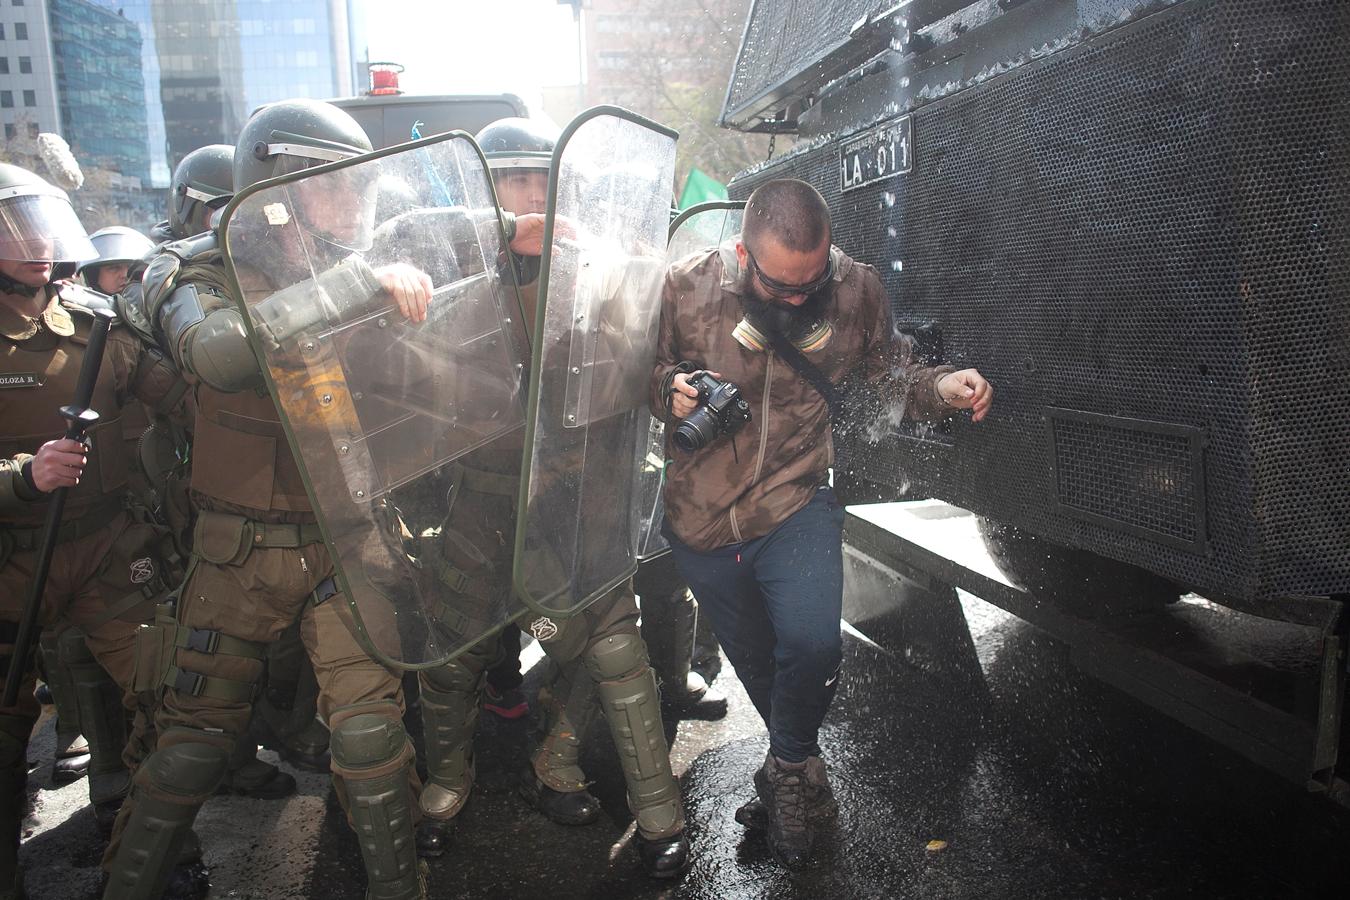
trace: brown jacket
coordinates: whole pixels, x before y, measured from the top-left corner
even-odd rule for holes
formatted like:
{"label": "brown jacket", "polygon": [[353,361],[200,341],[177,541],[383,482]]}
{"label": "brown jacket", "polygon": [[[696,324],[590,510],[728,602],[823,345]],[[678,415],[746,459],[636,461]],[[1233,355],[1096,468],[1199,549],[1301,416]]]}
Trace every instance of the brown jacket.
{"label": "brown jacket", "polygon": [[[828,405],[815,389],[774,352],[752,352],[736,342],[731,333],[742,317],[738,265],[731,241],[720,248],[702,251],[671,266],[664,283],[659,337],[649,399],[654,416],[667,420],[663,390],[670,374],[682,360],[715,372],[738,385],[751,407],[751,420],[731,438],[724,436],[691,455],[669,443],[665,492],[666,513],[677,538],[701,552],[764,536],[804,506],[823,483],[834,460]],[[835,331],[828,345],[808,357],[835,385],[858,370],[914,418],[939,417],[946,408],[936,391],[936,381],[952,367],[922,368],[912,361],[909,340],[893,333],[882,284],[875,270],[832,248],[836,264],[835,290],[827,316]]]}

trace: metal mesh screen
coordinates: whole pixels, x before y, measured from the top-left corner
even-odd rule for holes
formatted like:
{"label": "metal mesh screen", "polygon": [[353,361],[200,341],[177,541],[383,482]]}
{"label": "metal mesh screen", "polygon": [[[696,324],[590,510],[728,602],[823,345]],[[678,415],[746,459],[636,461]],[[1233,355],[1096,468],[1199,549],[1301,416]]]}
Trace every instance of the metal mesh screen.
{"label": "metal mesh screen", "polygon": [[1060,411],[1049,414],[1053,455],[1055,496],[1068,514],[1134,530],[1154,539],[1202,550],[1203,474],[1200,465],[1200,436],[1197,430],[1122,418],[1093,416]]}
{"label": "metal mesh screen", "polygon": [[865,16],[895,5],[893,0],[755,0],[749,16],[747,29],[733,72],[725,107],[726,112],[734,111],[790,77],[806,70],[821,59],[830,48],[846,41],[852,25]]}
{"label": "metal mesh screen", "polygon": [[[1350,18],[1345,4],[1331,0],[1190,0],[915,110],[913,170],[864,189],[841,193],[838,142],[789,157],[732,185],[738,198],[767,178],[792,175],[816,183],[832,207],[837,244],[881,271],[900,328],[935,335],[949,362],[978,366],[998,387],[996,414],[978,427],[961,418],[951,423],[952,448],[897,436],[852,457],[870,480],[906,485],[1065,543],[1138,564],[1216,596],[1251,600],[1350,592],[1350,311],[1346,237],[1350,166]],[[1083,433],[1057,452],[1047,422],[1050,408],[1129,417],[1204,431],[1203,466],[1177,466],[1175,477],[1140,478],[1140,457],[1164,459],[1180,446],[1110,448],[1108,435]],[[1101,518],[1068,515],[1059,499],[1091,507]],[[1054,482],[1055,470],[1075,472],[1073,485]],[[1203,527],[1204,542],[1187,540],[1188,528]]]}

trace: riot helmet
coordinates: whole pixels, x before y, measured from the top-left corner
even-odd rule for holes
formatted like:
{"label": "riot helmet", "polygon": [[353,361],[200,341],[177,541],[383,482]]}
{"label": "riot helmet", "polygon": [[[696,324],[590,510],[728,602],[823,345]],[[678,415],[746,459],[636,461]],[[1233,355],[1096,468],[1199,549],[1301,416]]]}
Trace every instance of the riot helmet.
{"label": "riot helmet", "polygon": [[495,120],[477,133],[476,139],[487,160],[502,208],[517,215],[545,212],[547,200],[547,176],[558,134],[552,126],[538,120],[513,117]]}
{"label": "riot helmet", "polygon": [[0,276],[0,290],[33,297],[43,284],[56,278],[69,276],[69,266],[80,261],[96,258],[97,254],[65,193],[30,171],[14,165],[0,163],[0,263],[4,264]]}
{"label": "riot helmet", "polygon": [[15,165],[0,163],[0,260],[21,261],[78,262],[97,258],[98,254],[88,237],[65,192],[55,187],[34,173]]}
{"label": "riot helmet", "polygon": [[169,226],[174,238],[183,239],[210,230],[209,218],[211,213],[227,204],[233,193],[233,171],[234,147],[222,144],[213,144],[196,149],[184,156],[174,171],[170,191],[168,215]]}
{"label": "riot helmet", "polygon": [[77,268],[77,273],[82,275],[86,285],[108,294],[118,294],[126,287],[128,271],[131,267],[145,258],[153,249],[153,243],[143,235],[133,229],[122,226],[109,226],[94,232],[89,238],[98,254],[98,259],[82,262]]}
{"label": "riot helmet", "polygon": [[[352,116],[330,103],[297,98],[260,108],[245,125],[236,144],[234,159],[234,186],[237,193],[260,181],[370,152],[373,148],[367,135]],[[320,178],[305,180],[287,187],[296,221],[306,235],[345,250],[364,250],[370,246],[378,197],[378,165],[360,165]]]}
{"label": "riot helmet", "polygon": [[256,111],[245,125],[236,144],[233,171],[233,187],[236,192],[263,180],[369,152],[373,149],[370,140],[355,119],[339,108],[326,102],[303,99],[294,99],[268,105]]}

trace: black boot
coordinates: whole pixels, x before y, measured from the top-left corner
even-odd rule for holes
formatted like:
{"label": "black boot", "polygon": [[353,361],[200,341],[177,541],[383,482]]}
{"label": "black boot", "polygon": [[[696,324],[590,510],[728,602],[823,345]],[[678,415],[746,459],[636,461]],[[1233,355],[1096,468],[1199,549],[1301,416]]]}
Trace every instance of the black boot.
{"label": "black boot", "polygon": [[661,687],[661,701],[663,710],[680,718],[714,721],[723,718],[727,712],[727,698],[725,694],[709,685],[700,673],[690,670],[681,689],[664,682]]}
{"label": "black boot", "polygon": [[541,781],[533,771],[529,770],[523,776],[520,791],[521,796],[535,808],[555,823],[566,825],[589,825],[598,820],[601,810],[599,802],[586,790],[563,792],[552,789]]}
{"label": "black boot", "polygon": [[453,826],[453,820],[441,820],[424,818],[417,827],[415,835],[417,855],[422,858],[438,858],[448,851],[451,845],[451,833]]}
{"label": "black boot", "polygon": [[678,877],[688,862],[689,846],[686,834],[682,831],[675,835],[660,839],[648,839],[637,833],[637,851],[644,870],[649,877],[667,879]]}

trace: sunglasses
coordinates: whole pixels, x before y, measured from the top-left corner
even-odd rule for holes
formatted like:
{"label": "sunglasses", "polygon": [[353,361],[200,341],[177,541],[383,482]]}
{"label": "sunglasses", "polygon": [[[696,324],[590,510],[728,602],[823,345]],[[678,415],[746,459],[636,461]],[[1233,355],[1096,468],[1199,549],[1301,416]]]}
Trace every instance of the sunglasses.
{"label": "sunglasses", "polygon": [[835,265],[832,252],[827,257],[827,263],[821,275],[807,283],[794,285],[773,279],[764,274],[747,245],[745,249],[750,268],[766,291],[775,298],[782,298],[800,295],[810,295],[822,289],[833,280],[835,273]]}

